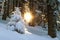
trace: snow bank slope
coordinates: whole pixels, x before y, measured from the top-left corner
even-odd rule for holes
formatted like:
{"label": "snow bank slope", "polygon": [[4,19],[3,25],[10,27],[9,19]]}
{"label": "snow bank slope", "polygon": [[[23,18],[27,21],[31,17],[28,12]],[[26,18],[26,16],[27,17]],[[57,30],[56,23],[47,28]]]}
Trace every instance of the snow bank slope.
{"label": "snow bank slope", "polygon": [[46,40],[44,39],[48,40],[48,38],[44,38],[36,35],[30,34],[19,34],[15,32],[10,31],[3,28],[0,28],[0,40],[41,40],[39,39],[44,40]]}
{"label": "snow bank slope", "polygon": [[45,38],[35,35],[31,34],[19,34],[15,32],[10,31],[3,28],[0,28],[0,40],[38,40],[36,39],[41,40],[39,39],[44,40],[46,39],[47,40],[49,39]]}
{"label": "snow bank slope", "polygon": [[[14,31],[12,31],[5,29],[1,27],[0,28],[0,40],[53,40],[53,39],[48,37],[48,38],[40,36],[34,35],[36,34],[20,34]],[[54,40],[55,40],[55,39],[54,38]]]}

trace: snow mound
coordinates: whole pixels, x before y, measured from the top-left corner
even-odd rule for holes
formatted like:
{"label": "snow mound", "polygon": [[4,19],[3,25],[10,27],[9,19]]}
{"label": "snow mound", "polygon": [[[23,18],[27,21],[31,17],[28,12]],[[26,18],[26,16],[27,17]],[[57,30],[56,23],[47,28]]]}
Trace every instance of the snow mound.
{"label": "snow mound", "polygon": [[24,34],[20,34],[14,31],[11,31],[4,28],[2,28],[6,26],[2,26],[5,24],[0,23],[0,40],[58,40],[60,39],[56,38],[44,37],[46,36],[42,37],[44,36],[40,36],[33,34],[29,33],[31,34],[28,33]]}
{"label": "snow mound", "polygon": [[60,40],[57,38],[53,38],[53,40]]}
{"label": "snow mound", "polygon": [[19,34],[16,32],[15,32],[8,30],[5,29],[0,27],[0,40],[54,40],[52,38],[48,38],[40,36],[38,36],[34,34]]}
{"label": "snow mound", "polygon": [[15,28],[19,31],[23,33],[25,33],[25,24],[21,21],[20,21],[16,23],[16,27]]}

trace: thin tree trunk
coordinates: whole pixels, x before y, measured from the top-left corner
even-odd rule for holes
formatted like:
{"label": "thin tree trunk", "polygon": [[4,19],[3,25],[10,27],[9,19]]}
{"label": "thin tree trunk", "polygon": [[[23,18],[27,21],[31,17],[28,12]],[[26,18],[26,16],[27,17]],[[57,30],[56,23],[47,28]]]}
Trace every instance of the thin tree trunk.
{"label": "thin tree trunk", "polygon": [[15,0],[13,0],[13,10],[14,12],[15,3],[14,5]]}

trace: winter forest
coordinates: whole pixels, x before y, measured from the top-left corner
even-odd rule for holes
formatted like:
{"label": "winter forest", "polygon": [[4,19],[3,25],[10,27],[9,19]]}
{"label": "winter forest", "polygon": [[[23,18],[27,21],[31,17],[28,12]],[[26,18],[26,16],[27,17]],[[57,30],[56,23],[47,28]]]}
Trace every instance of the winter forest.
{"label": "winter forest", "polygon": [[0,40],[60,40],[60,0],[0,0]]}

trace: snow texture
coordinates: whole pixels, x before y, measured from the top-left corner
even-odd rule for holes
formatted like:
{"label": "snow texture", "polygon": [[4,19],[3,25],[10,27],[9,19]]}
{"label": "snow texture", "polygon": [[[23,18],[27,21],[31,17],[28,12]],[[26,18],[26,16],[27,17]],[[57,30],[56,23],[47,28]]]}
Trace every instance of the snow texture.
{"label": "snow texture", "polygon": [[57,40],[57,38],[44,37],[33,34],[19,34],[19,33],[8,30],[4,29],[5,28],[0,27],[0,40]]}
{"label": "snow texture", "polygon": [[60,3],[60,0],[58,0],[59,1]]}
{"label": "snow texture", "polygon": [[20,13],[19,8],[15,7],[15,11],[12,13],[14,13],[11,17],[10,22],[6,25],[8,25],[8,29],[13,30],[17,30],[19,32],[23,32],[24,34],[24,29],[25,25],[21,15],[21,11]]}
{"label": "snow texture", "polygon": [[[40,36],[33,34],[29,32],[28,31],[27,29],[25,34],[20,34],[15,31],[13,31],[5,29],[6,25],[1,23],[0,24],[0,40],[60,40],[57,38],[52,38],[48,36],[43,35],[45,36]],[[33,29],[38,30],[38,28],[35,28]],[[36,27],[37,27],[37,26],[36,25]],[[40,30],[41,30],[41,29],[40,28]]]}
{"label": "snow texture", "polygon": [[24,33],[25,32],[24,28],[25,30],[25,26],[23,22],[21,21],[20,21],[16,23],[16,29],[19,29],[17,30]]}

